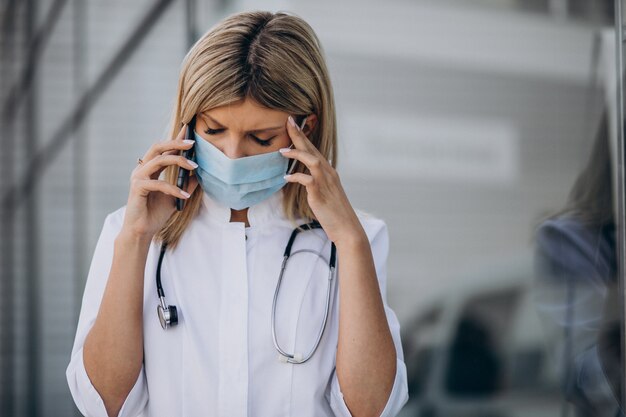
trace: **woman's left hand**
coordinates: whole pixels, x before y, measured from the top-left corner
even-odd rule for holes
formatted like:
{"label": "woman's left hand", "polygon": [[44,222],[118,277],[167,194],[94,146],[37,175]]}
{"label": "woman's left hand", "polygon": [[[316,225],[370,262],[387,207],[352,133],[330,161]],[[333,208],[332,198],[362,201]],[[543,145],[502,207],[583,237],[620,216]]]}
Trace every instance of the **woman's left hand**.
{"label": "woman's left hand", "polygon": [[339,246],[341,241],[359,239],[365,237],[365,233],[355,212],[349,201],[340,181],[338,173],[306,136],[296,125],[293,119],[290,115],[287,124],[287,131],[296,149],[284,148],[280,150],[283,156],[297,160],[304,164],[309,170],[309,174],[297,173],[285,176],[286,182],[297,182],[306,187],[308,203],[320,224],[330,240]]}

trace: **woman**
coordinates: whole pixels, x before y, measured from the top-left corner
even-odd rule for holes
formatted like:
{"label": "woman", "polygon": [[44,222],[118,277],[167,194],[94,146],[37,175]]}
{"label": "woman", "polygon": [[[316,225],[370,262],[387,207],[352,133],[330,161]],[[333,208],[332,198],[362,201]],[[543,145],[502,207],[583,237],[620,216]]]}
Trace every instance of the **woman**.
{"label": "woman", "polygon": [[623,376],[620,348],[620,310],[613,190],[609,138],[608,112],[605,108],[586,167],[579,175],[569,194],[566,206],[541,224],[536,231],[535,265],[537,276],[535,291],[535,301],[549,335],[561,335],[555,348],[562,370],[562,415],[566,414],[571,402],[576,416],[623,417],[621,398]]}
{"label": "woman", "polygon": [[[74,400],[82,414],[97,416],[366,416],[394,416],[408,399],[406,377],[397,318],[385,301],[386,263],[389,237],[384,222],[353,210],[336,174],[336,120],[331,85],[319,42],[311,27],[300,18],[285,13],[251,12],[232,15],[205,34],[188,52],[181,69],[171,139],[152,145],[131,175],[128,203],[107,216],[91,264],[67,377]],[[274,296],[285,249],[295,227],[316,220],[322,228],[298,232],[275,305]],[[191,171],[186,193],[175,185],[179,168]],[[312,355],[324,319],[327,290],[330,295],[328,323]],[[177,320],[162,324],[168,304],[176,306]],[[194,147],[197,164],[178,154]],[[195,142],[182,139],[191,120]],[[162,286],[163,304],[157,295],[157,269]],[[336,249],[336,276],[328,272]],[[319,251],[321,258],[305,251],[294,256],[299,249]],[[176,197],[184,201],[182,212],[175,208]],[[290,167],[293,173],[282,178]]]}

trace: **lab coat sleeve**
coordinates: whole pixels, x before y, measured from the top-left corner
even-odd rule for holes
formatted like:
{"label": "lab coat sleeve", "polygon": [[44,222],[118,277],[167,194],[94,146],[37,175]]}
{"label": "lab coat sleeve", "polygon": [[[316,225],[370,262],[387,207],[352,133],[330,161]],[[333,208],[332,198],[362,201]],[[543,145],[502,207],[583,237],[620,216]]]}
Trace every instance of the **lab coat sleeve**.
{"label": "lab coat sleeve", "polygon": [[[66,376],[71,394],[78,409],[84,416],[103,417],[108,417],[102,398],[92,384],[85,369],[83,358],[83,347],[86,336],[94,324],[100,305],[112,263],[114,242],[121,228],[123,220],[124,206],[116,211],[109,214],[106,218],[94,252],[86,283],[76,334],[69,364],[66,370]],[[134,417],[139,415],[147,404],[148,394],[144,367],[143,363],[137,380],[126,399],[117,417]]]}
{"label": "lab coat sleeve", "polygon": [[[367,219],[366,223],[374,223],[372,226],[364,224],[369,239],[386,315],[396,350],[397,358],[396,374],[390,395],[380,417],[391,417],[396,416],[408,400],[407,372],[401,343],[399,322],[394,312],[387,303],[386,293],[387,261],[389,249],[389,239],[387,226],[383,221],[376,219]],[[353,417],[344,400],[335,368],[331,377],[330,398],[330,406],[337,417]]]}

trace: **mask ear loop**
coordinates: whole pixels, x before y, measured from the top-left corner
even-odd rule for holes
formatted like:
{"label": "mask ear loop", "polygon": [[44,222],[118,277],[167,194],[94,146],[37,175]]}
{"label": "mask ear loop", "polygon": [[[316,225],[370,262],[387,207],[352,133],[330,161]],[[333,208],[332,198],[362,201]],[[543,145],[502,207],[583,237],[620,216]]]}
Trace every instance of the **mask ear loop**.
{"label": "mask ear loop", "polygon": [[[286,174],[287,175],[291,175],[293,172],[297,162],[299,162],[297,160],[293,159],[291,165],[288,170]],[[303,129],[306,123],[307,118],[305,117],[302,122],[299,128],[300,132]],[[293,141],[292,143],[288,149],[290,149],[294,146]]]}

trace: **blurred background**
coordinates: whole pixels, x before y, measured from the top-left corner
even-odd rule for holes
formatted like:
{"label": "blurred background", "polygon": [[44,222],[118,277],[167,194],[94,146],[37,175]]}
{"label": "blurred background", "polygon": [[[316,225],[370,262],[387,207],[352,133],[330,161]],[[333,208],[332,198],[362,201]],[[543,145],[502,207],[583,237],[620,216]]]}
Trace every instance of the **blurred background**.
{"label": "blurred background", "polygon": [[[411,397],[401,416],[620,416],[621,393],[606,368],[621,369],[623,355],[608,357],[611,346],[621,353],[623,296],[611,309],[608,300],[622,289],[610,227],[613,219],[587,223],[607,229],[606,273],[597,270],[569,280],[582,266],[562,272],[574,263],[597,267],[599,240],[589,241],[570,253],[558,236],[584,236],[584,232],[555,221],[557,233],[538,234],[546,219],[568,207],[569,195],[581,173],[591,174],[588,163],[596,142],[604,141],[604,168],[609,168],[611,200],[596,200],[613,214],[619,190],[616,172],[614,10],[613,0],[316,0],[134,0],[0,0],[1,224],[0,416],[78,416],[65,377],[90,260],[105,216],[126,203],[130,174],[138,159],[152,143],[165,139],[181,61],[192,43],[222,17],[245,9],[290,10],[311,23],[324,45],[336,97],[340,138],[339,175],[354,206],[386,220],[390,233],[387,298],[401,322]],[[586,292],[585,278],[597,275],[599,284]],[[582,282],[582,291],[569,291],[571,282]],[[582,293],[592,305],[578,308]],[[594,317],[580,324],[580,310]],[[588,236],[603,238],[593,229]]]}

